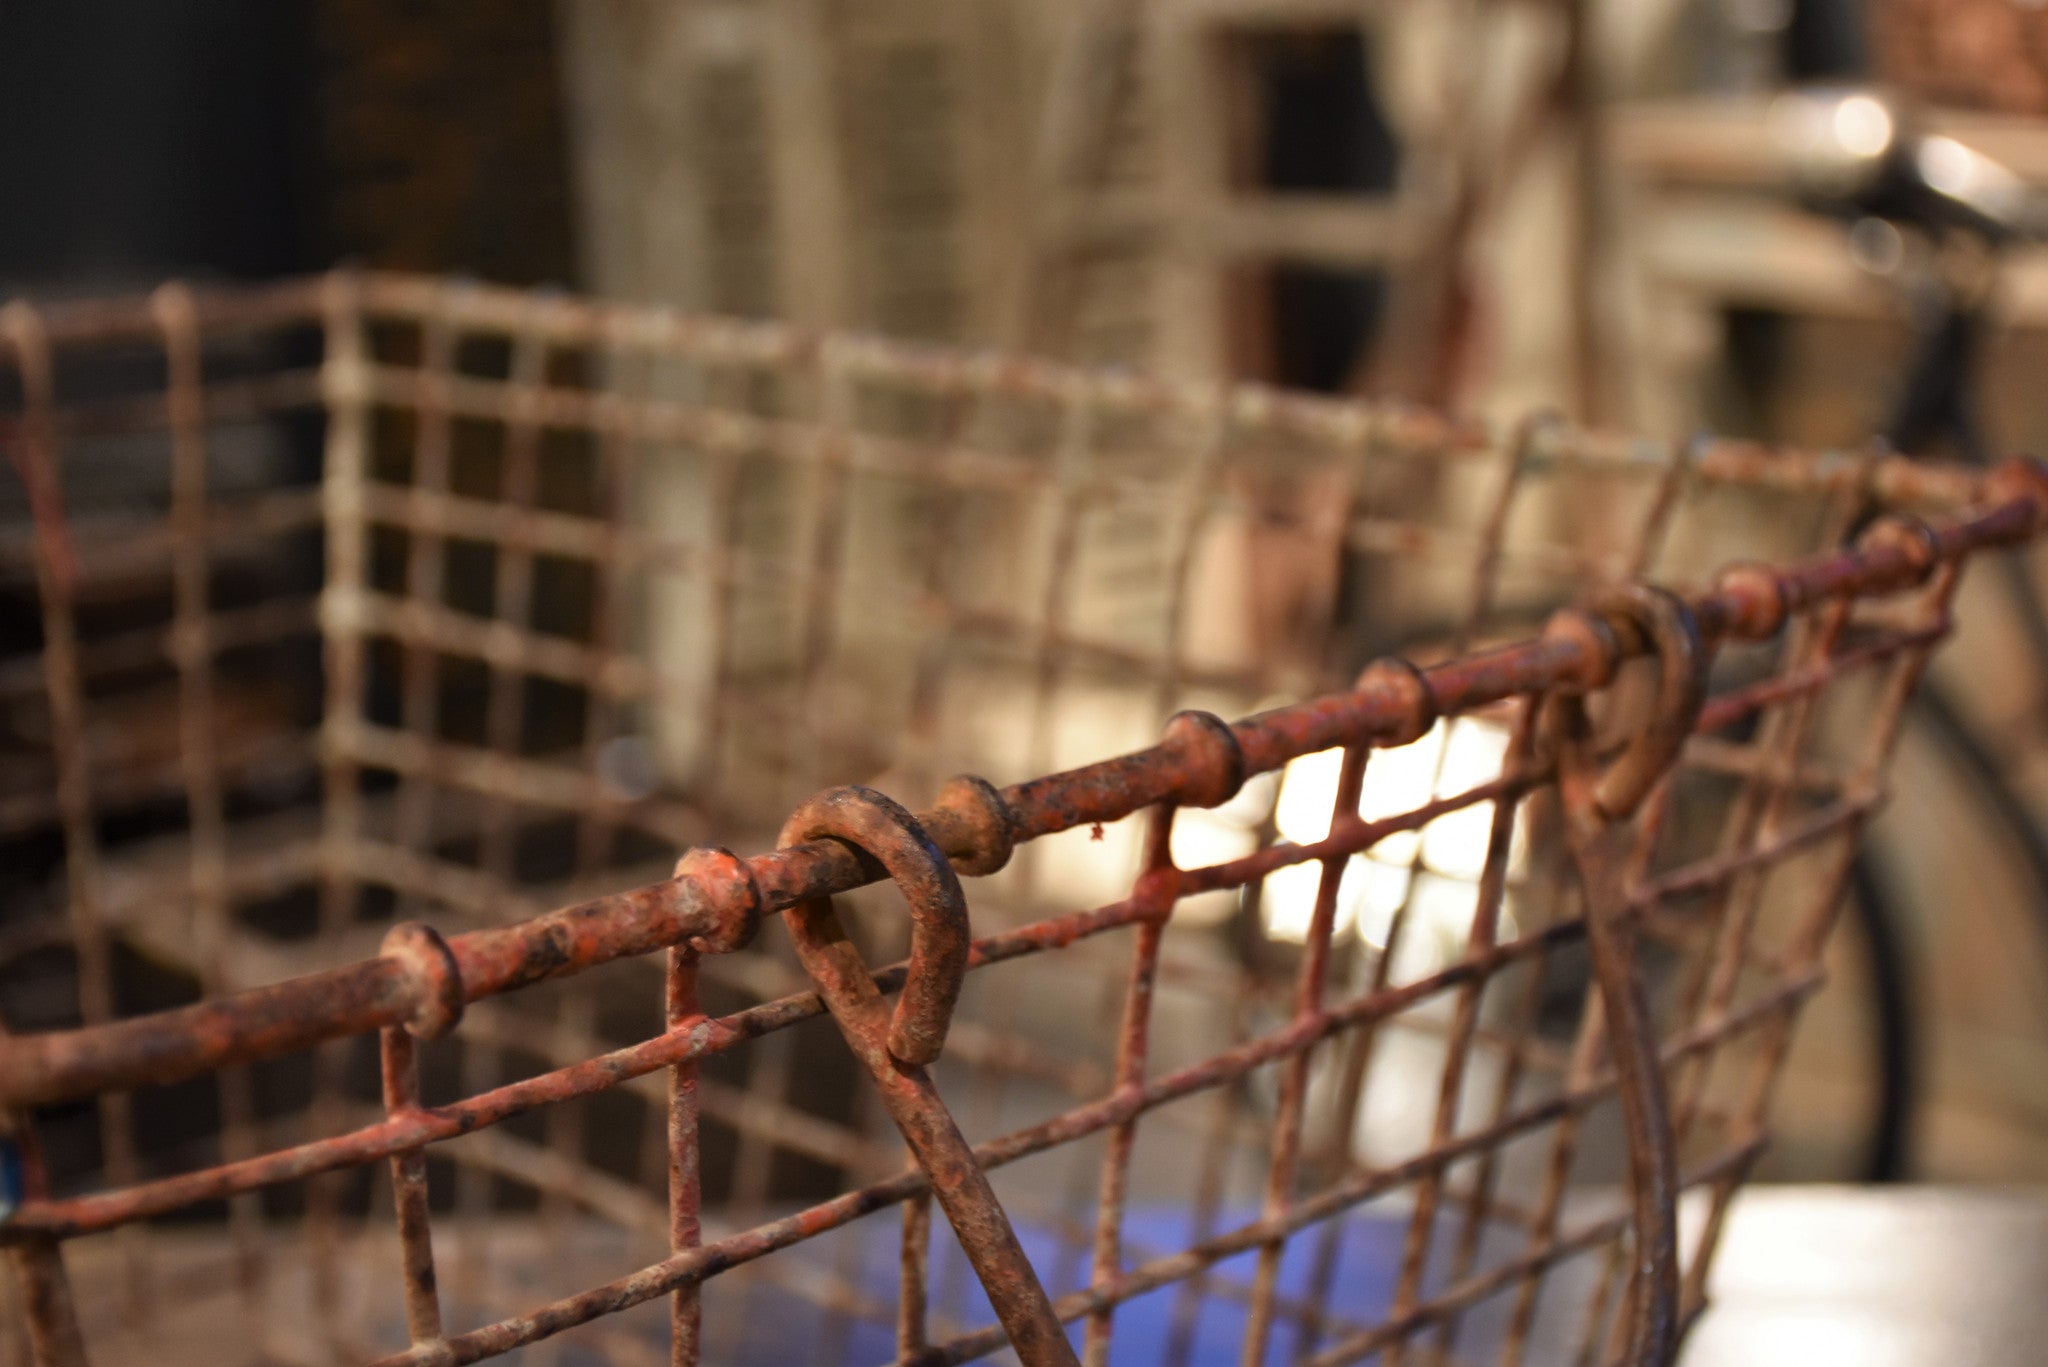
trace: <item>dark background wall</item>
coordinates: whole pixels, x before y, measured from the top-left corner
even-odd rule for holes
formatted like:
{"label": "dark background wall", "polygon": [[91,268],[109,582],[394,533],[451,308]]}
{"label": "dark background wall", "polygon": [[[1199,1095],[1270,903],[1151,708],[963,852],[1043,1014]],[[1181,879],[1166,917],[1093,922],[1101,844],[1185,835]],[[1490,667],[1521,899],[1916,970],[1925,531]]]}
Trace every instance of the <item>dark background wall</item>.
{"label": "dark background wall", "polygon": [[0,0],[0,289],[46,293],[150,284],[166,276],[253,278],[312,268],[345,258],[390,268],[459,271],[517,283],[567,280],[570,266],[565,155],[550,9],[545,0],[457,0],[429,5],[400,0],[200,0],[196,3],[137,3],[133,0]]}
{"label": "dark background wall", "polygon": [[31,3],[0,4],[0,182],[7,207],[0,214],[0,286],[38,290],[150,281],[168,274],[259,276],[303,267],[316,259],[310,151],[314,142],[309,83],[314,7],[303,0],[210,0],[197,4],[138,4],[107,0]]}

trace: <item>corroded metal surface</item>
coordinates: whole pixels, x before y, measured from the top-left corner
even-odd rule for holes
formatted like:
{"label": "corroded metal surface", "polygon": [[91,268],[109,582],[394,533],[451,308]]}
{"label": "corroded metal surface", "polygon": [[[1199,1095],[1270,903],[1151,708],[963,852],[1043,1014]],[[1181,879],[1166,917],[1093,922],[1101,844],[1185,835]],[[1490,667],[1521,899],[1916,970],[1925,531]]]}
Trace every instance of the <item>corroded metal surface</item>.
{"label": "corroded metal surface", "polygon": [[[247,1322],[280,1343],[317,1332],[264,1310],[270,1193],[304,1192],[288,1230],[324,1288],[349,1247],[348,1169],[386,1171],[401,1281],[401,1352],[318,1290],[310,1321],[335,1358],[433,1365],[491,1358],[664,1298],[673,1360],[717,1359],[719,1283],[778,1276],[842,1322],[886,1326],[898,1361],[961,1362],[1013,1345],[1029,1363],[1113,1357],[1163,1295],[1159,1351],[1181,1361],[1219,1303],[1248,1362],[1279,1353],[1326,1364],[1486,1347],[1520,1363],[1557,1313],[1575,1315],[1581,1358],[1662,1363],[1698,1303],[1720,1212],[1763,1146],[1765,1105],[1798,1004],[1811,994],[1848,851],[1876,805],[1900,707],[1947,622],[1958,569],[1975,553],[2027,542],[2048,522],[2048,474],[2017,459],[1990,474],[1706,440],[1659,446],[1532,421],[1509,440],[1420,411],[1194,386],[403,278],[340,276],[253,294],[163,290],[147,308],[13,306],[0,329],[20,383],[8,448],[40,492],[22,554],[47,645],[16,683],[45,708],[50,794],[8,797],[0,834],[54,830],[63,847],[62,926],[32,930],[76,956],[78,1025],[0,1036],[0,1096],[25,1182],[0,1227],[37,1357],[77,1361],[101,1318],[63,1272],[66,1240],[125,1239],[116,1322],[150,1323],[149,1221],[225,1199]],[[1458,560],[1470,570],[1428,654],[1378,660],[1342,687],[1229,722],[1208,709],[1173,712],[1155,745],[1059,769],[1052,696],[1063,668],[1132,679],[1160,716],[1195,697],[1302,697],[1300,677],[1193,663],[1185,641],[1200,528],[1298,445],[1319,554]],[[307,613],[224,613],[210,579],[240,520],[278,532],[324,526],[324,715],[307,782],[320,797],[290,858],[237,848],[249,789],[220,733],[223,652],[307,628]],[[1019,782],[955,776],[916,814],[865,785],[801,796],[807,751],[832,743],[834,621],[870,630],[889,608],[941,629],[906,648],[910,735],[936,763],[934,678],[969,638],[1012,649],[988,673],[1021,697]],[[913,481],[943,523],[950,498],[1022,499],[1049,489],[1042,613],[965,601],[934,560],[909,598],[834,604],[859,535],[849,480]],[[1735,563],[1687,591],[1595,588],[1537,630],[1479,630],[1511,591],[1510,562],[1573,584],[1637,579],[1697,488],[1814,501],[1820,550]],[[495,1283],[477,1237],[437,1251],[436,1226],[486,1231],[505,1181],[534,1192],[542,1224],[592,1209],[661,1241],[627,1273],[549,1300]],[[1162,645],[1138,645],[1061,609],[1093,499],[1131,514],[1187,496],[1165,531]],[[715,847],[716,815],[632,777],[648,748],[615,750],[633,709],[702,721],[694,758],[723,790],[764,774],[792,816],[765,853]],[[63,445],[138,424],[170,440],[169,529],[51,511]],[[326,462],[320,497],[274,491],[224,510],[208,451],[220,423],[318,395]],[[123,678],[160,652],[179,730],[167,777],[106,760],[92,681]],[[684,547],[629,514],[635,442],[709,451],[707,496],[734,516]],[[719,638],[708,688],[633,646],[632,584],[690,574]],[[1542,475],[1616,478],[1611,536],[1513,556],[1519,498]],[[179,918],[153,929],[162,887],[128,874],[102,816],[167,790],[182,801]],[[976,916],[990,895],[1087,861],[1072,841],[1136,818],[1123,894],[1084,911],[1041,889],[1023,916]],[[309,888],[320,971],[247,987],[245,909],[282,887]],[[132,1098],[195,1079],[217,1088],[220,1121],[197,1155],[135,1152]],[[61,402],[67,347],[158,346],[165,389],[96,404]],[[811,476],[765,570],[738,535],[742,463],[758,454]],[[171,956],[184,936],[198,1001],[125,1015],[111,988],[116,944]],[[684,852],[669,878],[571,899],[530,891],[521,861],[555,847],[574,887],[604,884],[626,839]],[[785,710],[747,710],[762,673],[729,643],[761,581],[787,592],[797,628],[774,641]],[[322,338],[318,377],[222,375],[209,338],[283,328]],[[1485,474],[1437,519],[1335,493],[1364,453],[1399,464],[1400,484]],[[1240,942],[1292,872],[1309,874],[1293,943],[1187,942],[1199,898],[1232,894]],[[1477,816],[1463,918],[1431,927],[1417,899],[1432,831]],[[908,905],[907,961],[872,969],[840,897],[888,881]],[[160,562],[170,576],[161,635],[103,631],[98,585]],[[1391,1192],[1404,1195],[1379,1301],[1357,1302],[1342,1233]],[[1618,1117],[1630,1200],[1589,1220],[1566,1208],[1574,1168]],[[91,1180],[50,1183],[34,1140],[87,1102],[99,1144]],[[639,1185],[590,1155],[614,1136],[578,1106],[630,1097],[646,1107]],[[607,1020],[617,967],[659,959],[658,1022],[623,1044]],[[1390,1053],[1426,1033],[1434,1054],[1412,1134],[1381,1115]],[[803,1258],[901,1207],[883,1294],[858,1256],[826,1275]],[[791,1042],[829,1015],[866,1089],[842,1102]],[[1092,442],[1116,457],[1155,421],[1175,422],[1174,483],[1138,462],[1073,473]],[[1278,831],[1273,796],[1337,750],[1314,829]],[[549,559],[586,563],[600,581],[573,631],[535,625],[562,580]],[[567,688],[578,723],[546,753],[525,741],[536,682]],[[627,395],[620,373],[686,359],[748,399],[713,403],[673,378]],[[455,544],[489,546],[487,613],[450,607]],[[265,1121],[259,1080],[286,1065],[311,1075],[313,1099],[285,1125]],[[1194,855],[1195,817],[1266,802],[1243,843]],[[949,1312],[938,1205],[989,1304]],[[1429,782],[1375,807],[1376,775],[1436,737]],[[1015,424],[1045,447],[1005,454],[1012,429],[946,414],[966,403],[1046,405]],[[1502,731],[1498,763],[1453,773],[1449,738],[1474,721]],[[1850,744],[1822,749],[1822,702],[1868,682]],[[352,1040],[378,1042],[381,1117],[348,1084]],[[1373,860],[1405,881],[1375,928],[1354,885]],[[1709,1192],[1707,1234],[1681,1248],[1672,1211],[1681,1188]],[[1044,1000],[994,1004],[1002,964],[1042,967]],[[1599,1265],[1582,1307],[1543,1304],[1571,1262]],[[558,351],[604,349],[610,387],[564,378]],[[444,693],[450,658],[484,670],[470,719]],[[541,507],[549,471],[588,458],[591,486]],[[838,1174],[829,1196],[777,1175],[792,1155]],[[483,423],[497,495],[480,497],[466,442]],[[1219,492],[1227,432],[1254,433],[1232,492]],[[1109,1004],[1092,1028],[1063,1021],[1087,983]],[[857,1119],[870,1098],[909,1149],[902,1153]],[[1064,1152],[1083,1166],[1048,1198],[1044,1162]],[[906,392],[933,424],[873,418]],[[716,747],[734,740],[787,746],[727,763]],[[1336,615],[1326,584],[1294,610]],[[1544,1034],[1562,994],[1573,1034]],[[1178,1223],[1149,1225],[1166,1190]],[[558,433],[588,443],[543,460]]]}
{"label": "corroded metal surface", "polygon": [[[0,1056],[0,1096],[11,1105],[33,1105],[185,1077],[223,1065],[289,1054],[320,1041],[359,1034],[443,1010],[438,997],[452,990],[464,1004],[622,958],[700,939],[740,947],[761,906],[781,912],[805,900],[848,891],[883,877],[881,865],[838,842],[808,841],[746,860],[745,876],[712,883],[687,876],[600,898],[502,929],[470,932],[446,941],[447,976],[424,970],[410,948],[268,988],[93,1029],[15,1039]],[[1363,689],[1267,712],[1230,726],[1207,714],[1182,714],[1157,747],[1011,786],[995,795],[1012,840],[1025,840],[1119,819],[1159,803],[1211,807],[1229,799],[1247,773],[1268,773],[1307,753],[1415,733],[1416,722],[1513,698],[1610,678],[1620,661],[1648,652],[1648,642],[1562,631],[1422,671],[1427,700],[1397,696],[1370,679]],[[2017,544],[2034,534],[2041,504],[2024,495],[1906,540],[1881,523],[1860,547],[1765,575],[1746,565],[1687,607],[1703,638],[1762,640],[1785,615],[1831,598],[1896,590],[1978,549]],[[951,856],[978,858],[986,842],[950,807],[925,819],[930,838]],[[2031,464],[2007,466],[2007,479],[2042,477]],[[1636,790],[1661,770],[1631,776]]]}

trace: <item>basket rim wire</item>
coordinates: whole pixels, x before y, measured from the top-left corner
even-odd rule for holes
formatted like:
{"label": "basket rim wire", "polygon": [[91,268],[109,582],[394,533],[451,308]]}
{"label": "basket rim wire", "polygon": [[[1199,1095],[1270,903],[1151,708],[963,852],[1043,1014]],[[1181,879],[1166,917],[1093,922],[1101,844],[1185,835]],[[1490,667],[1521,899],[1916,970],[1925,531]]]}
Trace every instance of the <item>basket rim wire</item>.
{"label": "basket rim wire", "polygon": [[[850,378],[920,382],[939,392],[975,387],[1011,396],[1068,399],[1080,391],[1129,410],[1256,416],[1284,429],[1353,443],[1365,427],[1380,450],[1437,458],[1478,456],[1500,448],[1500,434],[1490,421],[1383,398],[1366,400],[1293,391],[1258,382],[1182,380],[1135,368],[1085,366],[1004,352],[710,314],[416,273],[343,269],[255,284],[167,284],[150,296],[7,302],[0,351],[18,367],[54,347],[165,340],[163,296],[171,296],[185,325],[209,332],[250,332],[345,317],[350,321],[439,321],[457,329],[498,329],[566,347],[628,347],[762,367],[799,365],[829,348]],[[1977,498],[1983,471],[1943,462],[1909,459],[1881,448],[1816,450],[1700,432],[1682,442],[1681,462],[1694,479],[1800,490],[1865,490],[1880,501],[1960,506]],[[1569,460],[1661,470],[1673,461],[1673,443],[1614,430],[1584,428],[1541,412],[1530,419],[1529,465]],[[633,422],[631,415],[601,413],[589,393],[542,384],[531,395],[539,421],[577,416],[596,425]],[[413,397],[380,387],[408,388],[410,380],[358,357],[354,397]],[[294,372],[251,396],[273,402],[320,397],[317,376]],[[459,384],[443,400],[459,403]]]}
{"label": "basket rim wire", "polygon": [[[84,1354],[57,1250],[63,1240],[295,1179],[391,1160],[412,1346],[382,1363],[466,1363],[671,1293],[677,1360],[695,1360],[698,1286],[708,1277],[892,1203],[913,1214],[936,1194],[1029,1362],[1072,1356],[1057,1322],[1084,1321],[1090,1361],[1106,1353],[1115,1306],[1239,1251],[1260,1250],[1251,1336],[1270,1333],[1277,1251],[1290,1234],[1409,1179],[1433,1202],[1446,1164],[1502,1137],[1442,1132],[1404,1173],[1369,1172],[1301,1201],[1287,1196],[1310,1045],[1455,987],[1466,1035],[1475,985],[1526,949],[1487,941],[1435,975],[1326,1006],[1321,997],[1337,877],[1348,857],[1449,807],[1562,783],[1562,750],[1531,735],[1539,701],[1604,688],[1624,661],[1673,651],[1612,598],[1560,614],[1542,635],[1420,667],[1397,659],[1370,665],[1354,687],[1227,722],[1207,712],[1180,712],[1154,747],[1001,787],[963,775],[914,816],[870,789],[837,789],[806,803],[779,849],[745,858],[718,847],[687,852],[669,880],[446,938],[418,921],[394,926],[379,956],[166,1011],[0,1040],[0,1101],[25,1149],[30,1109],[199,1076],[374,1032],[382,1038],[386,1118],[344,1132],[163,1177],[138,1178],[129,1163],[110,1189],[57,1198],[42,1190],[35,1154],[25,1155],[26,1190],[0,1227],[22,1275],[37,1352],[58,1361]],[[1855,660],[1908,662],[1872,730],[1889,732],[1920,660],[1944,631],[1955,571],[1972,552],[2024,543],[2048,527],[2048,469],[2018,458],[1987,473],[1863,454],[1805,454],[1704,437],[1674,448],[1537,421],[1522,427],[1513,459],[1633,462],[1716,480],[1827,490],[1942,508],[1928,519],[1887,514],[1844,549],[1777,565],[1737,564],[1671,607],[1687,621],[1700,672],[1723,644],[1768,641],[1802,612],[1832,613],[1826,648],[1854,602],[1933,583],[1929,622],[1712,701],[1695,695],[1664,750],[1639,764],[1633,800],[1578,804],[1634,841],[1612,857],[1638,875],[1683,741],[1768,704],[1815,691]],[[1444,454],[1490,449],[1486,428],[1418,410],[1153,379],[747,322],[684,320],[665,310],[594,304],[419,277],[338,273],[264,288],[161,292],[141,315],[132,304],[8,305],[0,330],[26,375],[43,367],[8,449],[29,469],[47,469],[57,428],[46,377],[51,344],[316,319],[357,328],[375,310],[528,328],[560,343],[680,337],[762,363],[836,347],[839,364],[950,385],[997,373],[1002,390],[1063,396],[1098,386],[1167,410],[1244,409],[1354,436],[1362,423],[1391,445]],[[447,1335],[435,1290],[424,1160],[427,1145],[664,1069],[671,1073],[671,1258],[527,1314]],[[920,1165],[800,1212],[703,1243],[695,1165],[696,1062],[758,1034],[830,1013],[891,1101]],[[1138,934],[1111,1092],[1032,1128],[969,1148],[927,1078],[965,973],[1128,925]],[[1146,1077],[1144,1032],[1160,932],[1181,898],[1314,861],[1325,870],[1290,1024],[1178,1073]],[[1149,1269],[1123,1272],[1120,1254],[1123,1184],[1137,1117],[1167,1101],[1284,1060],[1281,1133],[1261,1219]],[[413,1042],[452,1031],[469,1004],[611,961],[667,952],[667,1034],[438,1107],[421,1106]],[[1617,892],[1588,922],[1607,1002],[1610,1046],[1641,1064],[1567,1094],[1565,1111],[1616,1089],[1630,1118],[1638,1248],[1668,1236],[1676,1187],[1673,1118],[1690,1114],[1691,1093],[1664,1081],[1722,1035],[1699,1029],[1661,1046],[1615,996],[1646,901]],[[957,877],[994,874],[1027,842],[1151,811],[1144,867],[1126,900],[973,939]],[[984,1173],[1057,1144],[1100,1132],[1109,1136],[1090,1285],[1051,1301],[1018,1246]],[[1224,804],[1252,777],[1333,748],[1346,754],[1329,835],[1310,845],[1276,844],[1224,865],[1183,870],[1168,850],[1174,812]],[[1520,706],[1510,768],[1484,790],[1370,821],[1355,810],[1365,756],[1493,703]],[[804,961],[818,989],[714,1020],[697,1008],[699,960],[743,948],[773,913],[811,927]],[[902,886],[917,924],[911,959],[870,973],[836,932],[830,897],[889,878]],[[1681,1292],[1674,1256],[1624,1294],[1644,1362],[1668,1355]],[[1420,1268],[1407,1267],[1390,1322],[1344,1338],[1316,1361],[1400,1348],[1402,1317],[1456,1316],[1456,1305],[1418,1305]],[[321,371],[328,398],[360,401],[379,378],[345,336]],[[1002,1346],[1000,1326],[931,1347],[920,1324],[903,1342],[937,1361],[960,1361]],[[38,516],[35,559],[46,598],[64,593],[65,542]],[[866,826],[800,818],[825,809],[887,814],[889,855]],[[326,500],[360,513],[361,479],[329,467]],[[1829,819],[1859,825],[1878,798],[1857,791]],[[1754,1153],[1736,1150],[1707,1178],[1732,1180]],[[892,1026],[881,1020],[880,995],[902,992]],[[1781,848],[1819,834],[1796,827],[1776,837]],[[1793,1001],[1816,984],[1798,979],[1778,995]],[[1640,831],[1623,820],[1649,794]],[[1005,1308],[1003,1276],[1022,1288]]]}

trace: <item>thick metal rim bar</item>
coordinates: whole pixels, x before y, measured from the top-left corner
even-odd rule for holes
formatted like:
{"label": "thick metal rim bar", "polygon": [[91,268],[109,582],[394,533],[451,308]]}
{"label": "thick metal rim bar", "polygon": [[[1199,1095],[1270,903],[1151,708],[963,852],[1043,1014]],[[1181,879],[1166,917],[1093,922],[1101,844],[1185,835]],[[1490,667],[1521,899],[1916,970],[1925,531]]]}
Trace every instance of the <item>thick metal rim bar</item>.
{"label": "thick metal rim bar", "polygon": [[[12,1037],[0,1046],[0,1102],[13,1108],[46,1104],[115,1089],[173,1082],[225,1065],[287,1055],[327,1040],[399,1025],[450,1024],[462,1004],[621,958],[684,943],[720,950],[738,947],[760,914],[883,880],[882,865],[837,840],[820,840],[744,859],[700,861],[683,877],[575,905],[524,922],[391,949],[379,957],[195,1005],[80,1029]],[[965,869],[986,868],[1016,842],[1131,815],[1155,804],[1212,805],[1227,799],[1246,776],[1275,770],[1303,754],[1405,734],[1420,715],[1449,715],[1508,698],[1598,682],[1649,645],[1629,635],[1554,633],[1421,670],[1422,689],[1388,683],[1283,707],[1228,725],[1202,714],[1181,714],[1159,746],[999,790],[975,780],[918,819],[940,850]],[[1782,568],[1735,565],[1689,604],[1707,640],[1766,640],[1795,612],[1826,599],[1894,592],[1922,581],[1935,567],[1983,548],[2020,543],[2048,525],[2048,466],[2015,458],[1985,480],[1993,505],[1934,525],[1881,520],[1854,547]]]}

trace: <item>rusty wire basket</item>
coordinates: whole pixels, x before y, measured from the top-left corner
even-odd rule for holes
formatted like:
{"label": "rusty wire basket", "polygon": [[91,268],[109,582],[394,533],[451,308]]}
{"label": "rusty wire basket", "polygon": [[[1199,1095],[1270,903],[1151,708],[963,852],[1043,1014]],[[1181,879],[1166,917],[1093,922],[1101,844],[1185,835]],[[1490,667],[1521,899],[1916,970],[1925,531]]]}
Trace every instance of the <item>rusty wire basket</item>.
{"label": "rusty wire basket", "polygon": [[1657,446],[1531,422],[1507,440],[1414,410],[1154,381],[413,278],[341,275],[279,286],[0,313],[7,448],[23,478],[0,554],[7,618],[0,995],[9,1351],[32,1360],[462,1363],[514,1350],[577,1362],[1024,1361],[1664,1361],[1702,1294],[1722,1211],[1764,1146],[1767,1103],[1909,693],[1971,551],[2030,538],[2048,506],[2031,465],[1988,474],[1707,441]]}

